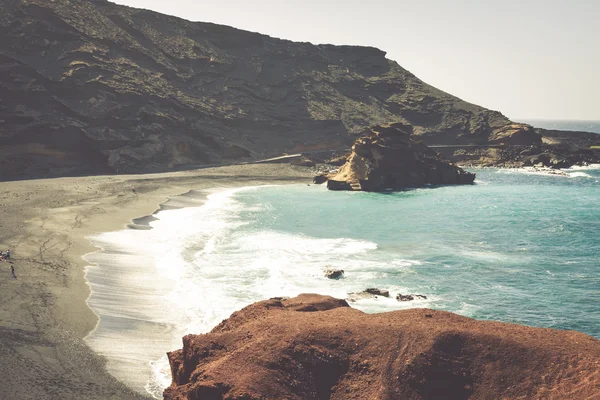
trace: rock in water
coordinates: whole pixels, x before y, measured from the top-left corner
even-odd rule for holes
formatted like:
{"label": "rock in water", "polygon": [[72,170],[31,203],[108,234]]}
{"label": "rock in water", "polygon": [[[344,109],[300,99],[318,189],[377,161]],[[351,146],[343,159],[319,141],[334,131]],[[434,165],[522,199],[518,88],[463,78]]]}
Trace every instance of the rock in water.
{"label": "rock in water", "polygon": [[376,288],[369,288],[365,290],[365,292],[373,295],[385,297],[390,297],[390,295],[389,291]]}
{"label": "rock in water", "polygon": [[600,340],[578,332],[536,328],[504,323],[476,320],[443,311],[414,309],[369,315],[349,307],[345,301],[325,296],[304,294],[287,300],[273,299],[253,304],[236,313],[205,335],[188,335],[183,338],[183,349],[169,353],[173,382],[164,392],[165,400],[202,399],[294,399],[518,399],[593,399],[600,393]]}
{"label": "rock in water", "polygon": [[369,288],[361,292],[348,293],[348,297],[347,300],[351,302],[355,302],[359,300],[368,299],[374,299],[378,296],[390,298],[390,294],[389,291],[376,288]]}
{"label": "rock in water", "polygon": [[317,175],[313,178],[313,183],[317,184],[321,184],[326,182],[327,181],[327,177],[325,175],[321,174]]}
{"label": "rock in water", "polygon": [[355,190],[374,191],[397,190],[410,187],[419,187],[429,184],[435,185],[464,184],[472,184],[475,178],[475,174],[467,172],[451,163],[442,159],[437,153],[425,145],[412,139],[412,126],[397,123],[395,124],[374,126],[366,135],[359,138],[355,143],[346,163],[341,167],[337,173],[328,176],[327,187],[331,190]]}
{"label": "rock in water", "polygon": [[416,295],[406,294],[408,295],[399,294],[396,296],[396,300],[403,302],[406,301],[411,301],[417,299],[426,299],[428,298],[424,295],[414,294]]}
{"label": "rock in water", "polygon": [[344,275],[344,270],[326,270],[325,273],[325,277],[329,278],[330,279],[339,279],[343,277]]}

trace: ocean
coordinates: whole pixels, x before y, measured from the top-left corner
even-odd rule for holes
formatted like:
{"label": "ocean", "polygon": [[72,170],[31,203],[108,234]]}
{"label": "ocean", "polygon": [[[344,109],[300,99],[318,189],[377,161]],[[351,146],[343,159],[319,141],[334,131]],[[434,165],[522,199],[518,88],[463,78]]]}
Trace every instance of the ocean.
{"label": "ocean", "polygon": [[[236,310],[260,299],[311,292],[343,298],[370,287],[389,290],[392,296],[353,301],[350,305],[371,314],[420,306],[449,311],[474,318],[561,329],[573,329],[600,338],[600,165],[565,170],[563,175],[548,175],[529,169],[478,169],[475,185],[431,187],[391,193],[333,192],[316,185],[296,185],[249,187],[211,193],[203,205],[159,212],[149,223],[152,229],[133,229],[99,234],[89,239],[103,250],[86,256],[90,264],[86,276],[93,291],[88,303],[100,317],[99,326],[86,339],[93,349],[107,356],[109,370],[126,384],[159,397],[171,380],[165,352],[181,347],[181,337],[188,333],[205,333]],[[344,279],[331,280],[324,277],[325,269],[344,269]],[[421,294],[428,298],[408,302],[396,301],[396,294]]]}
{"label": "ocean", "polygon": [[600,133],[600,121],[590,120],[550,120],[528,119],[523,120],[518,120],[520,122],[526,123],[538,128],[542,128],[552,130],[579,131],[586,132]]}

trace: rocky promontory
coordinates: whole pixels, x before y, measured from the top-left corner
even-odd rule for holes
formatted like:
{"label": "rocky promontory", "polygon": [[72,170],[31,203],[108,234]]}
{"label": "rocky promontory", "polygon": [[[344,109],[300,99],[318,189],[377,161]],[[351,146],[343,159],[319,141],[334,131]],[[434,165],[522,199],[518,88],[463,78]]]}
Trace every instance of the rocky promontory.
{"label": "rocky promontory", "polygon": [[165,400],[202,399],[298,399],[527,399],[592,399],[600,395],[600,341],[582,333],[529,327],[498,322],[478,321],[447,312],[424,309],[414,309],[377,314],[367,314],[349,307],[345,301],[325,296],[304,294],[292,299],[273,299],[256,303],[238,311],[207,334],[184,336],[182,350],[169,353],[173,382],[164,392]]}
{"label": "rocky promontory", "polygon": [[441,158],[440,155],[422,143],[415,140],[411,137],[413,133],[413,126],[397,123],[372,127],[367,134],[357,139],[345,164],[336,172],[323,177],[315,178],[317,182],[327,179],[327,187],[331,190],[356,190],[373,191],[396,190],[412,187],[419,187],[429,184],[433,185],[466,184],[474,183],[475,174],[468,172]]}

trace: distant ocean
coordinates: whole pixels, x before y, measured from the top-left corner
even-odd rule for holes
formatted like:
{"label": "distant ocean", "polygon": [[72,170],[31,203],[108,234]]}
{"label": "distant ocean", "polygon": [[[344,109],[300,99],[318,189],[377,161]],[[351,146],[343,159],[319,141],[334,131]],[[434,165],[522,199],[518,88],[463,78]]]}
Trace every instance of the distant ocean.
{"label": "distant ocean", "polygon": [[[368,313],[422,307],[446,310],[482,320],[495,320],[541,327],[577,330],[600,338],[600,165],[566,170],[564,175],[542,175],[532,170],[477,169],[476,185],[418,189],[386,194],[355,192],[332,192],[315,185],[268,186],[237,189],[211,194],[204,206],[159,212],[151,230],[126,230],[95,235],[91,241],[105,250],[85,257],[94,265],[87,268],[87,278],[93,291],[88,303],[100,318],[99,326],[87,339],[93,349],[108,357],[110,372],[131,386],[159,397],[163,389],[171,380],[165,352],[180,347],[183,334],[207,332],[231,313],[255,301],[277,296],[294,296],[305,291],[341,297],[372,287],[389,290],[393,297],[359,300],[351,305]],[[344,269],[346,278],[332,281],[324,277],[324,269]],[[424,294],[428,299],[409,302],[396,301],[395,294]]]}
{"label": "distant ocean", "polygon": [[516,119],[515,121],[526,123],[538,128],[542,128],[546,129],[555,130],[581,131],[588,132],[600,133],[600,121],[580,120],[537,120],[533,119],[529,120]]}

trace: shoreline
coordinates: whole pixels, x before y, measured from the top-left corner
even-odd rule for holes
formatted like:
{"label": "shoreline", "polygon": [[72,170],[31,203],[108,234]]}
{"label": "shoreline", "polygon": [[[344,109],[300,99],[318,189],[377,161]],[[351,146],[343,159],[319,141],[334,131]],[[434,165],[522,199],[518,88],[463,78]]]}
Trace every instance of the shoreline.
{"label": "shoreline", "polygon": [[97,328],[99,318],[87,304],[92,290],[85,277],[86,262],[83,256],[100,251],[87,238],[92,235],[126,229],[146,229],[155,212],[176,208],[175,199],[197,194],[191,192],[270,184],[309,183],[314,174],[312,169],[279,164],[262,164],[224,167],[174,173],[122,176],[101,176],[5,182],[0,189],[0,249],[11,249],[18,279],[12,279],[9,268],[2,268],[0,275],[0,355],[4,361],[0,369],[5,378],[0,385],[0,389],[7,398],[32,399],[42,398],[57,399],[147,399],[151,397],[130,389],[107,372],[107,360],[89,347],[84,339]]}
{"label": "shoreline", "polygon": [[[162,220],[161,214],[189,208],[200,208],[206,206],[212,195],[234,191],[241,188],[255,187],[230,181],[230,185],[218,188],[194,189],[170,196],[151,214],[135,218],[121,230],[97,233],[87,237],[93,247],[99,250],[81,256],[87,264],[84,275],[87,283],[90,287],[90,295],[85,302],[98,318],[95,328],[83,339],[93,350],[107,359],[107,371],[129,387],[144,395],[161,398],[164,388],[159,385],[163,374],[161,367],[168,367],[167,352],[177,349],[185,333],[169,318],[171,309],[164,310],[174,286],[166,284],[170,277],[162,275],[158,265],[161,254],[145,249],[141,252],[120,241],[111,240],[108,236],[117,235],[125,239],[134,240],[146,231],[153,230],[151,222]],[[119,282],[115,282],[112,276],[119,276]],[[138,338],[144,337],[143,346]],[[168,370],[165,375],[171,376]]]}
{"label": "shoreline", "polygon": [[7,398],[106,399],[136,399],[149,398],[128,388],[106,371],[106,360],[92,351],[83,339],[96,328],[98,318],[86,303],[91,291],[84,274],[85,262],[81,256],[98,251],[86,238],[96,233],[125,229],[127,225],[154,212],[172,196],[189,190],[275,183],[311,182],[313,174],[311,169],[278,164],[264,164],[223,167],[161,174],[76,177],[4,182],[0,191],[0,249],[11,249],[18,279],[13,279],[8,269],[3,269],[0,280],[0,355],[4,361],[0,370],[4,377],[0,389]]}

